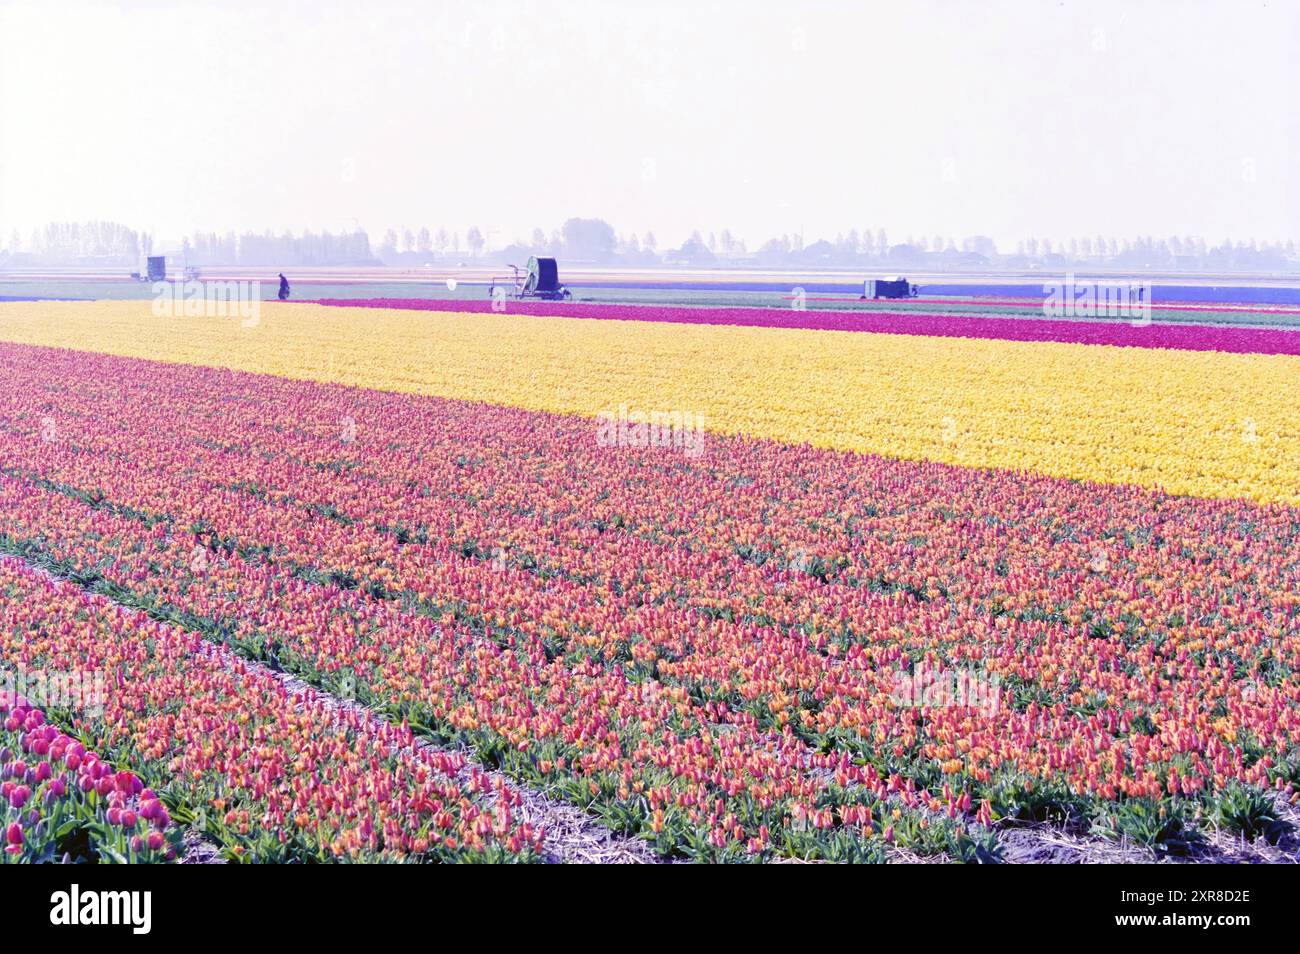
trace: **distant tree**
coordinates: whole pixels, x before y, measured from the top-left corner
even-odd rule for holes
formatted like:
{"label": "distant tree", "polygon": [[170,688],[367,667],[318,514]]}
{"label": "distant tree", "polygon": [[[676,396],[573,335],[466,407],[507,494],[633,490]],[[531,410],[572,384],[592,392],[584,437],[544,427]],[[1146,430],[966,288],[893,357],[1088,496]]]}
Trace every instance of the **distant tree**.
{"label": "distant tree", "polygon": [[532,230],[531,243],[537,251],[541,251],[545,249],[547,242],[546,236],[544,232],[539,226]]}
{"label": "distant tree", "polygon": [[416,248],[416,242],[414,234],[409,228],[404,227],[402,234],[402,251],[407,252],[413,252]]}
{"label": "distant tree", "polygon": [[466,240],[472,254],[477,258],[486,243],[483,235],[477,226],[473,226],[466,232]]}
{"label": "distant tree", "polygon": [[888,254],[890,259],[904,264],[916,262],[920,257],[922,253],[922,249],[917,245],[910,243],[904,243],[890,248]]}
{"label": "distant tree", "polygon": [[707,265],[716,262],[716,255],[697,236],[693,236],[678,250],[670,254],[673,259],[684,264],[697,265]]}
{"label": "distant tree", "polygon": [[615,235],[613,227],[601,219],[590,219],[570,218],[563,225],[561,231],[562,246],[565,254],[581,260],[596,261],[607,261],[613,257],[615,246]]}
{"label": "distant tree", "polygon": [[390,228],[385,231],[383,243],[381,247],[381,255],[387,255],[391,256],[397,252],[398,237],[397,233],[394,229]]}
{"label": "distant tree", "polygon": [[427,226],[424,226],[420,228],[417,238],[417,248],[420,253],[427,254],[431,252],[433,247],[432,236]]}
{"label": "distant tree", "polygon": [[656,250],[657,246],[657,241],[653,231],[646,231],[643,237],[642,242],[643,247],[652,252]]}

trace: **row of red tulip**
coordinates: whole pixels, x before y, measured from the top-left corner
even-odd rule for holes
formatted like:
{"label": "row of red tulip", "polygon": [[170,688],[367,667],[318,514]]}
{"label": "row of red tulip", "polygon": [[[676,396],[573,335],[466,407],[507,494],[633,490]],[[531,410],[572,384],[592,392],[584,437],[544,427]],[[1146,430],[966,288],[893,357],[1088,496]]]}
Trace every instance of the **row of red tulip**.
{"label": "row of red tulip", "polygon": [[[252,656],[283,666],[342,695],[358,697],[399,717],[464,740],[507,768],[599,811],[622,827],[633,823],[665,849],[717,854],[770,852],[797,842],[799,854],[858,858],[880,858],[884,841],[895,839],[919,850],[974,852],[978,845],[947,820],[971,810],[970,799],[946,785],[941,796],[918,790],[910,780],[853,764],[840,754],[818,755],[791,733],[759,726],[753,716],[718,703],[698,703],[681,683],[630,680],[627,674],[588,657],[551,659],[542,640],[433,618],[364,592],[310,582],[262,561],[234,553],[195,560],[190,538],[170,538],[138,521],[22,480],[2,478],[0,482],[0,543],[62,571],[90,577],[120,600],[173,616],[213,640],[228,640]],[[828,804],[840,807],[828,837],[791,828],[800,812]],[[862,824],[862,810],[887,817],[885,825]],[[874,833],[880,840],[867,844],[860,836]]]}
{"label": "row of red tulip", "polygon": [[[38,398],[5,410],[13,437],[3,457],[13,471],[41,476],[49,515],[69,489],[107,488],[118,512],[93,511],[112,543],[85,541],[72,529],[50,534],[83,566],[118,552],[117,577],[168,600],[248,622],[243,635],[265,651],[291,650],[321,673],[347,676],[382,701],[411,705],[441,724],[539,748],[576,714],[608,727],[610,710],[654,726],[669,714],[644,703],[680,695],[693,719],[751,729],[743,744],[757,752],[792,745],[783,773],[810,774],[806,751],[822,749],[881,768],[885,788],[912,781],[1011,809],[1027,789],[1060,783],[1092,797],[1193,795],[1231,779],[1284,786],[1295,780],[1296,510],[1170,498],[1149,492],[895,462],[739,440],[714,442],[706,461],[598,446],[586,421],[259,378],[44,352],[21,369],[33,385],[75,373],[79,394],[60,397],[53,441],[40,435]],[[309,597],[256,609],[236,583],[259,563],[258,587],[288,601],[286,574],[365,584],[371,591],[339,595],[376,614],[366,633],[334,632]],[[921,662],[936,672],[975,670],[1002,687],[1004,706],[900,705],[897,679]],[[643,739],[630,733],[582,767],[645,774]],[[574,677],[599,677],[602,693],[587,710],[540,711],[575,690]],[[455,608],[470,634],[457,646],[450,626],[419,628],[432,607]],[[552,779],[578,773],[554,764],[533,769]],[[180,580],[152,570],[162,552]],[[200,550],[180,528],[203,525]]]}
{"label": "row of red tulip", "polygon": [[[159,798],[132,772],[118,769],[48,721],[44,711],[19,694],[0,691],[0,826],[4,850],[0,862],[17,863],[48,862],[147,862],[174,859],[179,832]],[[4,563],[0,561],[0,581],[10,582]]]}
{"label": "row of red tulip", "polygon": [[[0,657],[29,669],[101,671],[108,674],[103,698],[67,711],[72,727],[131,764],[188,821],[195,819],[235,859],[256,861],[343,858],[441,860],[531,858],[540,850],[540,834],[510,818],[518,794],[494,785],[480,772],[467,772],[464,757],[419,747],[410,733],[308,691],[293,691],[266,671],[255,669],[193,635],[118,606],[71,583],[59,582],[10,556],[0,558]],[[144,848],[129,840],[132,861],[164,847],[148,830],[167,831],[171,819],[157,796],[130,773],[112,775],[108,763],[86,755],[81,745],[41,724],[40,713],[18,709],[4,726],[25,730],[24,751],[64,758],[106,801],[106,820],[128,839],[144,836]],[[49,853],[52,832],[43,831],[42,853]]]}
{"label": "row of red tulip", "polygon": [[[849,765],[841,755],[817,756],[787,728],[758,726],[752,716],[722,703],[695,703],[683,680],[631,682],[619,667],[601,665],[580,645],[571,658],[548,660],[544,637],[528,635],[529,646],[510,653],[467,628],[459,632],[368,594],[311,586],[286,573],[288,560],[274,567],[205,549],[196,554],[191,536],[173,534],[176,521],[147,522],[137,510],[95,508],[49,473],[43,479],[58,491],[13,478],[4,481],[1,525],[12,540],[42,538],[43,554],[78,568],[94,567],[120,587],[140,587],[153,599],[203,619],[230,619],[236,637],[255,644],[258,651],[329,677],[338,689],[345,664],[348,681],[378,700],[418,707],[414,714],[439,721],[441,727],[503,741],[526,753],[529,774],[569,786],[572,796],[587,801],[607,784],[615,801],[649,805],[642,820],[648,832],[657,834],[655,812],[668,811],[666,847],[689,848],[693,836],[705,848],[765,851],[785,837],[796,806],[836,797],[845,803],[841,819],[846,821],[898,789],[901,808],[888,809],[897,836],[949,848],[944,826],[929,826],[923,813],[904,811],[910,803],[957,816],[970,806],[950,785],[941,797],[920,792],[905,778],[882,779],[873,768]],[[274,531],[294,510],[268,511],[253,497],[239,510],[252,521],[234,529]],[[841,832],[809,851],[877,851],[873,848],[843,848],[863,827],[854,821],[847,836]],[[51,459],[74,447],[78,458],[88,452],[87,434],[42,449]],[[118,440],[109,459],[162,459]],[[191,482],[169,494],[176,504],[204,496]],[[751,782],[720,800],[715,787],[734,776]],[[291,535],[323,522],[315,515],[306,515],[306,526],[290,522]],[[707,740],[704,774],[694,744]],[[472,574],[479,564],[458,557],[459,570]],[[677,721],[686,737],[657,731]],[[958,826],[953,829],[957,850],[966,850]],[[503,575],[528,583],[528,575],[512,571]],[[523,633],[496,634],[512,644]],[[720,721],[726,734],[711,738]],[[83,390],[96,390],[83,374]],[[836,792],[850,782],[858,791]],[[117,485],[130,487],[130,473]],[[10,461],[22,453],[15,443]]]}

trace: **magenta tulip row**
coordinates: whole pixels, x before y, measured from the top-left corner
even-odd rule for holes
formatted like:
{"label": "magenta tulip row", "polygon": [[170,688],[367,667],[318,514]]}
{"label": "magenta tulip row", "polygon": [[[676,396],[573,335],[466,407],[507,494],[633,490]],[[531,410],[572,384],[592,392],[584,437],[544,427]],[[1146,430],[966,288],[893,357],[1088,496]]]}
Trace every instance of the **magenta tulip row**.
{"label": "magenta tulip row", "polygon": [[[1300,355],[1300,330],[1189,324],[1141,324],[1129,319],[1089,320],[979,316],[907,312],[803,310],[745,307],[724,308],[611,304],[529,302],[505,301],[504,313],[596,319],[862,332],[1034,342],[1049,342],[1183,350]],[[323,299],[318,303],[337,306],[494,313],[492,301],[417,299]]]}

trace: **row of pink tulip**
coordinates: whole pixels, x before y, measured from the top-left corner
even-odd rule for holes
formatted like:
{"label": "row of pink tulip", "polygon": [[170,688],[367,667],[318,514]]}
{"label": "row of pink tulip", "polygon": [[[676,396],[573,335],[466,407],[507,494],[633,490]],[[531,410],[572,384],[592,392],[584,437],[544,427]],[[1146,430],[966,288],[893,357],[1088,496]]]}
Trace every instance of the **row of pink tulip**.
{"label": "row of pink tulip", "polygon": [[[94,357],[30,351],[31,365],[13,364],[34,396],[53,379],[75,375],[85,396],[66,399],[47,441],[32,403],[7,409],[9,468],[45,482],[14,484],[6,513],[28,538],[47,525],[52,547],[77,566],[111,565],[120,586],[143,585],[173,606],[203,598],[203,615],[249,621],[242,635],[261,652],[294,652],[309,669],[350,678],[382,701],[414,706],[441,725],[543,750],[575,710],[557,708],[591,674],[605,692],[581,715],[608,726],[608,705],[652,725],[669,717],[654,697],[684,698],[691,719],[750,728],[737,755],[795,741],[777,771],[797,780],[819,770],[802,746],[886,767],[880,786],[950,788],[939,808],[989,801],[1007,811],[1036,786],[1064,785],[1091,798],[1193,796],[1233,779],[1283,787],[1295,782],[1296,518],[1293,508],[1176,499],[1146,492],[718,439],[705,460],[597,446],[586,422],[515,411]],[[919,670],[976,672],[1004,692],[1000,705],[914,705],[899,699],[899,677]],[[361,633],[329,629],[334,612],[309,616],[313,596],[258,608],[256,587],[236,588],[253,566],[265,571],[255,585],[282,599],[306,578],[367,589],[338,596],[377,614]],[[553,782],[574,776],[572,732],[558,758],[530,758],[528,769]],[[626,745],[654,755],[628,732],[606,764],[645,777]],[[40,494],[40,513],[25,517],[18,502]],[[435,608],[443,624],[419,628]]]}
{"label": "row of pink tulip", "polygon": [[[4,850],[0,861],[12,863],[55,862],[150,862],[174,859],[179,832],[155,792],[145,787],[140,778],[128,770],[115,770],[112,764],[87,749],[80,741],[47,722],[44,711],[19,694],[0,691],[0,825]],[[11,582],[6,563],[0,560],[0,586]]]}
{"label": "row of pink tulip", "polygon": [[[534,858],[541,849],[540,834],[510,816],[518,794],[467,768],[464,757],[419,747],[407,728],[390,725],[310,691],[295,691],[266,671],[255,669],[189,633],[118,606],[71,583],[57,581],[13,557],[1,557],[0,570],[0,658],[32,670],[62,667],[107,673],[105,692],[96,706],[75,706],[66,717],[79,734],[96,739],[101,750],[120,754],[190,821],[215,838],[231,859],[253,861],[346,858],[377,860],[497,860]],[[51,726],[42,727],[41,714],[18,708],[4,725],[25,731],[24,748],[77,769],[80,791],[89,782],[106,802],[105,818],[130,849],[123,857],[146,860],[164,847],[152,833],[169,830],[169,812],[135,774],[118,773]],[[39,861],[62,831],[58,820],[40,831]],[[17,774],[41,773],[39,762]]]}
{"label": "row of pink tulip", "polygon": [[[872,766],[855,766],[840,753],[822,757],[780,724],[761,725],[739,706],[695,701],[688,678],[636,680],[585,644],[552,659],[545,634],[529,625],[530,633],[473,617],[462,625],[430,619],[425,606],[407,609],[406,602],[304,582],[302,571],[314,553],[306,549],[272,555],[301,533],[310,548],[323,541],[312,532],[348,525],[296,507],[270,506],[255,493],[230,509],[223,532],[201,534],[202,544],[182,528],[205,520],[189,509],[182,518],[150,521],[126,476],[111,497],[72,492],[66,469],[43,475],[44,486],[14,476],[0,482],[0,527],[12,541],[39,541],[39,556],[69,568],[96,567],[108,585],[141,593],[156,605],[176,608],[194,621],[210,619],[225,637],[342,691],[344,687],[413,719],[432,720],[439,731],[463,733],[481,747],[512,763],[515,770],[558,787],[576,800],[609,799],[602,811],[620,823],[629,803],[647,806],[636,823],[669,850],[765,852],[780,849],[795,816],[820,819],[813,829],[835,822],[836,830],[800,851],[876,855],[884,842],[860,844],[864,811],[889,798],[888,823],[874,829],[881,837],[958,851],[972,850],[959,825],[929,824],[920,808],[951,817],[973,811],[969,797],[940,781],[932,796],[903,777],[881,777]],[[165,461],[168,455],[133,446],[120,430],[121,441],[103,451],[108,459]],[[211,505],[192,473],[167,496],[177,506]],[[438,583],[481,576],[482,562],[455,556]],[[65,447],[45,447],[50,458],[74,447],[76,458],[89,454],[89,434],[70,435]],[[233,548],[224,531],[232,528],[248,539],[259,530],[277,542]],[[728,777],[748,780],[720,800],[714,788]],[[510,569],[499,576],[534,590],[531,575]],[[843,810],[826,817],[816,807],[832,798]],[[21,459],[21,441],[14,442],[9,461]],[[83,390],[95,392],[94,381],[82,376]]]}

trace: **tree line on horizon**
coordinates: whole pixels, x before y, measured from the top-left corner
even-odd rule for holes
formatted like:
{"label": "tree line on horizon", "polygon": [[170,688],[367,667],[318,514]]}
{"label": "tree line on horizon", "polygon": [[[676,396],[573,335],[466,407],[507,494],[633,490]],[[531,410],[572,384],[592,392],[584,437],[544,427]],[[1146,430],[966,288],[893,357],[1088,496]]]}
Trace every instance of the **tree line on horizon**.
{"label": "tree line on horizon", "polygon": [[[530,255],[550,255],[571,262],[633,266],[740,267],[747,266],[839,267],[874,266],[933,269],[1114,267],[1226,271],[1300,271],[1295,242],[1223,241],[1213,245],[1196,236],[1118,238],[1099,235],[1057,240],[1031,238],[1019,243],[1014,251],[1002,251],[990,237],[911,236],[892,244],[885,228],[853,230],[806,244],[798,233],[774,237],[753,250],[728,230],[695,232],[677,248],[661,249],[653,231],[620,233],[601,218],[572,218],[549,233],[537,227],[530,236],[490,250],[483,231],[473,226],[462,233],[441,228],[387,229],[377,249],[363,228],[345,232],[196,232],[184,238],[179,248],[157,250],[174,261],[196,267],[232,265],[266,267],[497,264],[524,264]],[[114,222],[92,221],[81,223],[50,223],[23,239],[18,230],[0,231],[0,264],[15,266],[67,265],[136,267],[156,248],[153,236]]]}

